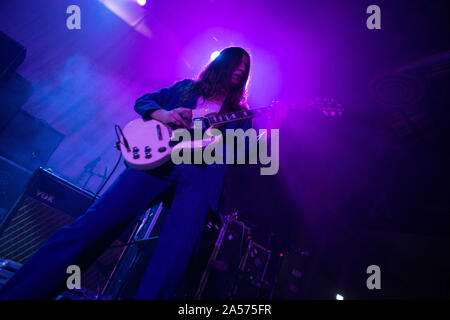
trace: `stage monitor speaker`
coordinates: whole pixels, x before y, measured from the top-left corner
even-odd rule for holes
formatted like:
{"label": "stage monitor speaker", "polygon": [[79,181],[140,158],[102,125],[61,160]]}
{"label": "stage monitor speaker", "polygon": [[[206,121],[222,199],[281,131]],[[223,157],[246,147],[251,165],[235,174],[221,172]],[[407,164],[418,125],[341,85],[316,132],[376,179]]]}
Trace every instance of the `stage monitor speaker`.
{"label": "stage monitor speaker", "polygon": [[[34,173],[26,187],[25,191],[13,207],[7,214],[0,227],[0,258],[23,264],[55,231],[64,226],[70,225],[74,220],[85,212],[94,200],[94,195],[90,192],[80,188],[53,173],[48,169],[39,168]],[[123,251],[124,247],[117,247],[125,242],[119,239],[114,242],[114,248],[105,251],[89,269],[82,274],[82,286],[88,290],[97,292],[103,288]]]}
{"label": "stage monitor speaker", "polygon": [[5,127],[0,135],[0,155],[12,161],[29,170],[33,171],[37,168],[45,166],[48,160],[64,138],[64,135],[53,128],[43,121],[23,111],[19,111]]}
{"label": "stage monitor speaker", "polygon": [[[133,299],[137,291],[158,243],[159,236],[165,224],[166,218],[170,210],[170,204],[174,194],[169,194],[156,200],[156,204],[149,208],[145,214],[141,216],[140,222],[136,226],[131,243],[124,252],[113,273],[109,282],[102,293],[103,297],[108,297],[114,300],[129,300]],[[184,276],[178,285],[171,299],[180,300],[190,300],[194,298],[194,295],[203,272],[205,269],[221,229],[221,224],[220,217],[211,211],[210,211],[207,217],[207,221],[204,227],[200,242],[196,246],[196,254],[192,255]]]}
{"label": "stage monitor speaker", "polygon": [[131,245],[127,245],[125,250],[120,260],[111,276],[111,280],[106,286],[102,293],[105,296],[109,297],[114,300],[132,300],[134,297],[144,274],[156,247],[159,235],[169,211],[161,202],[149,208],[140,219],[139,223],[135,229],[132,240],[130,241]]}
{"label": "stage monitor speaker", "polygon": [[0,55],[0,81],[8,78],[18,67],[24,60],[26,56],[26,49],[20,44],[16,41],[11,38],[4,33],[0,31],[0,48],[1,46]]}

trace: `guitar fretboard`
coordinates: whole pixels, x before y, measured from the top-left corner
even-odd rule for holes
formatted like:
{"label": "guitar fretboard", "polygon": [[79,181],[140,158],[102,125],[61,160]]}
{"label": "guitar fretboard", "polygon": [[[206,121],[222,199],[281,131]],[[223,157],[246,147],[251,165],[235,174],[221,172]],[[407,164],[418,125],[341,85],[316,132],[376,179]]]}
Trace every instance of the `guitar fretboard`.
{"label": "guitar fretboard", "polygon": [[244,119],[251,118],[264,115],[270,113],[272,108],[270,107],[264,107],[262,108],[255,109],[249,110],[245,110],[222,114],[207,117],[208,120],[211,125],[218,125],[231,122],[238,121]]}

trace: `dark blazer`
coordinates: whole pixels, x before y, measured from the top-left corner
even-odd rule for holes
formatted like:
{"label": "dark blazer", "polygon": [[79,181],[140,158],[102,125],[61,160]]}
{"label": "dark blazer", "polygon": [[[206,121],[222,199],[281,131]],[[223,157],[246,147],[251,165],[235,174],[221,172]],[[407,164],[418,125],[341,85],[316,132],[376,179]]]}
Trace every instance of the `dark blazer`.
{"label": "dark blazer", "polygon": [[[181,105],[180,102],[187,86],[191,84],[194,80],[186,79],[176,83],[170,87],[162,89],[156,92],[147,94],[136,100],[134,108],[136,112],[142,116],[146,120],[151,119],[150,115],[152,111],[159,109],[172,110],[181,106],[187,108],[194,109],[199,96],[199,92],[194,92],[190,98]],[[210,207],[214,212],[219,212],[219,206],[225,178],[229,166],[225,164],[213,164],[206,167],[209,187],[207,196]],[[227,124],[223,129],[235,129],[240,128],[246,130],[252,127],[252,122],[250,118],[236,122]]]}

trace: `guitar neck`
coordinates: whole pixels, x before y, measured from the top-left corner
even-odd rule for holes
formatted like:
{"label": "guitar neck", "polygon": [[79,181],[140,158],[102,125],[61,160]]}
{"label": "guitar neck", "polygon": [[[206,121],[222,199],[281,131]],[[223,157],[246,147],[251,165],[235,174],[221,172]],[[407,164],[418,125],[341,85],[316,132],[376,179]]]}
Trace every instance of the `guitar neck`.
{"label": "guitar neck", "polygon": [[[249,110],[244,110],[223,114],[214,115],[214,116],[205,117],[210,125],[220,125],[245,119],[268,115],[274,111],[274,109],[272,106],[263,107]],[[332,99],[324,100],[323,99],[314,101],[309,100],[305,101],[298,104],[289,106],[290,109],[297,109],[312,108],[320,110],[327,116],[329,112],[334,117],[334,114],[342,115],[344,109],[341,104],[336,104]]]}
{"label": "guitar neck", "polygon": [[265,107],[249,110],[243,110],[224,114],[220,114],[212,116],[206,117],[210,124],[211,125],[220,125],[237,121],[266,115],[272,112],[272,107]]}

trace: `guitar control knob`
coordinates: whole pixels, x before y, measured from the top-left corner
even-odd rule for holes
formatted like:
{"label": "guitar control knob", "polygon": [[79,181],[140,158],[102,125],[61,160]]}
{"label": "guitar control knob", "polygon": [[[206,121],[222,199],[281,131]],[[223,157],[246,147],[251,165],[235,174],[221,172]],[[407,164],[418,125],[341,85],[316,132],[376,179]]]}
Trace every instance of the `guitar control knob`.
{"label": "guitar control knob", "polygon": [[133,146],[133,152],[135,153],[139,152],[139,148],[135,146],[134,148]]}
{"label": "guitar control knob", "polygon": [[145,147],[145,152],[150,152],[151,150],[152,149],[148,146]]}
{"label": "guitar control knob", "polygon": [[161,147],[157,150],[160,152],[165,152],[166,151],[166,147]]}
{"label": "guitar control knob", "polygon": [[135,152],[134,154],[133,152],[133,157],[134,159],[138,159],[139,158],[139,154]]}
{"label": "guitar control knob", "polygon": [[151,152],[146,152],[145,154],[145,158],[148,159],[152,157],[153,156],[149,153]]}

